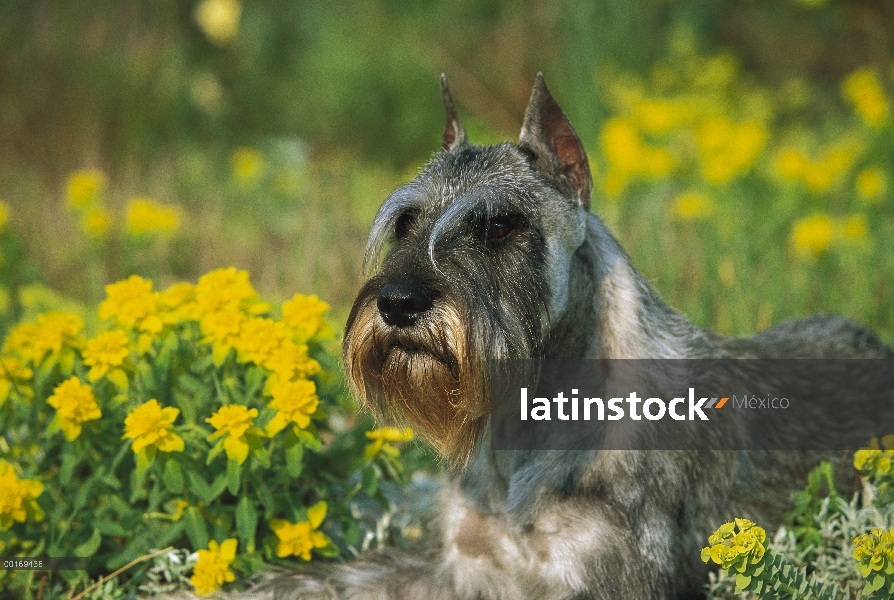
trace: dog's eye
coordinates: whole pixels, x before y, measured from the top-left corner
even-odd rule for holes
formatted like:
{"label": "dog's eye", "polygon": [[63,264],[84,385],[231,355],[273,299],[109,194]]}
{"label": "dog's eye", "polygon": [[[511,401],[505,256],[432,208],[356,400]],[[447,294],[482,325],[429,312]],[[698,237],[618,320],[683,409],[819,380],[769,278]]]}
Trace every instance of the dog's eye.
{"label": "dog's eye", "polygon": [[487,223],[486,237],[490,240],[500,240],[506,238],[522,224],[522,219],[521,215],[514,215],[502,215],[491,217]]}
{"label": "dog's eye", "polygon": [[400,239],[406,236],[410,227],[415,219],[416,215],[415,211],[408,210],[402,213],[396,220],[394,228],[395,238]]}

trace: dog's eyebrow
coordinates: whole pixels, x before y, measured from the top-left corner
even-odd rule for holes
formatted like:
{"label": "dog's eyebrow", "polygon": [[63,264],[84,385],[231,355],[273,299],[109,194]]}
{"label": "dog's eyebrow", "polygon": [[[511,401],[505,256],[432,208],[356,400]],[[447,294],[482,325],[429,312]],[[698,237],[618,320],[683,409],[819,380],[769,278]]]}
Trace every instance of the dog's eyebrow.
{"label": "dog's eyebrow", "polygon": [[456,230],[470,214],[478,214],[486,218],[505,210],[510,205],[505,196],[505,190],[497,187],[484,185],[476,187],[466,193],[453,202],[438,218],[430,233],[428,250],[429,258],[433,266],[438,269],[434,256],[434,250],[437,242],[444,232]]}
{"label": "dog's eyebrow", "polygon": [[372,225],[368,242],[364,256],[364,266],[367,267],[375,262],[381,251],[396,219],[407,210],[416,207],[421,207],[425,201],[425,197],[414,181],[396,189],[387,197],[377,212]]}

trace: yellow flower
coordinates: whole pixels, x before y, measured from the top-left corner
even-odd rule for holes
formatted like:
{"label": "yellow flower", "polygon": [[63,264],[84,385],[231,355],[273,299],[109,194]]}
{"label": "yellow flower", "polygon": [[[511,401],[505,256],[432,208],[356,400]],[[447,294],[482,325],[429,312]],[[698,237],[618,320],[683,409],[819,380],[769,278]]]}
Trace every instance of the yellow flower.
{"label": "yellow flower", "polygon": [[195,18],[199,26],[213,44],[221,46],[229,44],[236,36],[239,30],[239,22],[241,11],[241,3],[237,0],[204,0],[195,8]]}
{"label": "yellow flower", "polygon": [[76,439],[82,431],[82,424],[88,421],[99,419],[102,414],[95,397],[89,385],[83,384],[74,376],[55,387],[53,395],[46,401],[49,405],[57,409],[56,421],[69,441]]}
{"label": "yellow flower", "polygon": [[35,323],[24,323],[17,326],[10,332],[4,345],[4,350],[17,355],[28,362],[37,363],[48,353],[58,353],[66,346],[79,347],[82,340],[78,335],[83,328],[83,321],[78,316],[63,312],[49,312],[38,315]]}
{"label": "yellow flower", "polygon": [[764,146],[767,135],[765,128],[758,123],[753,121],[736,124],[723,117],[718,117],[707,120],[699,126],[696,132],[696,141],[699,147],[704,178],[711,183],[723,183],[749,168],[758,157]]}
{"label": "yellow flower", "polygon": [[803,153],[794,148],[784,148],[778,155],[775,165],[777,173],[784,178],[792,180],[800,179],[808,166],[810,161]]}
{"label": "yellow flower", "polygon": [[202,343],[208,343],[213,344],[213,359],[218,365],[222,362],[232,348],[241,329],[241,325],[247,318],[243,313],[233,308],[209,313],[203,316],[200,322],[200,328],[203,335]]}
{"label": "yellow flower", "polygon": [[884,172],[878,167],[873,166],[865,168],[858,173],[855,183],[858,194],[864,199],[868,201],[878,201],[886,191],[887,185],[887,179]]}
{"label": "yellow flower", "polygon": [[365,433],[366,437],[374,441],[365,447],[365,459],[371,459],[380,453],[378,452],[384,452],[393,456],[397,456],[399,452],[397,448],[391,445],[392,442],[401,442],[413,440],[413,433],[410,428],[400,429],[392,427],[382,427]]}
{"label": "yellow flower", "polygon": [[223,583],[235,581],[235,574],[229,569],[235,558],[238,541],[234,538],[229,538],[219,545],[215,540],[210,540],[208,550],[198,550],[198,561],[194,567],[193,576],[189,579],[199,595],[207,595],[218,589]]}
{"label": "yellow flower", "polygon": [[74,208],[84,208],[94,201],[97,197],[105,188],[107,184],[107,180],[105,175],[102,171],[96,170],[80,170],[74,172],[69,176],[67,184],[67,198],[70,205]]}
{"label": "yellow flower", "polygon": [[2,228],[8,223],[9,209],[8,205],[6,202],[0,201],[0,228]]}
{"label": "yellow flower", "polygon": [[43,493],[43,484],[35,480],[19,479],[13,466],[0,460],[0,531],[6,531],[16,522],[24,523],[28,517],[37,522],[44,518],[44,513],[35,499]]}
{"label": "yellow flower", "polygon": [[265,168],[265,160],[263,154],[256,149],[243,147],[235,150],[231,157],[231,165],[234,178],[238,181],[245,183],[252,183],[258,180]]}
{"label": "yellow flower", "polygon": [[279,381],[290,381],[309,377],[319,372],[321,368],[319,363],[308,355],[308,348],[305,344],[297,345],[290,340],[286,340],[273,351],[262,366],[274,374],[268,379],[269,389]]}
{"label": "yellow flower", "polygon": [[90,235],[94,237],[99,237],[105,234],[111,225],[111,217],[109,213],[105,208],[99,207],[90,207],[84,213],[82,219],[82,225],[84,230]]}
{"label": "yellow flower", "polygon": [[887,119],[889,109],[888,102],[876,73],[870,67],[863,67],[850,74],[842,84],[842,93],[845,98],[850,101],[859,115],[868,125],[876,127],[882,125]]}
{"label": "yellow flower", "polygon": [[818,214],[797,221],[792,229],[791,242],[794,250],[798,255],[815,256],[825,251],[833,239],[834,231],[834,223],[828,215]]}
{"label": "yellow flower", "polygon": [[858,145],[852,141],[846,141],[837,145],[828,147],[820,157],[814,160],[795,148],[786,148],[778,154],[775,167],[777,172],[786,179],[803,181],[810,190],[817,192],[821,192],[829,189],[838,177],[849,169],[857,155]]}
{"label": "yellow flower", "polygon": [[674,167],[674,159],[665,149],[646,145],[635,125],[628,119],[616,117],[609,120],[603,128],[601,135],[601,140],[604,154],[611,170],[631,175],[646,175],[656,177],[666,174]]}
{"label": "yellow flower", "polygon": [[134,198],[129,201],[126,218],[128,234],[137,235],[159,233],[172,233],[179,228],[181,220],[181,211],[179,207],[161,204],[150,198]]}
{"label": "yellow flower", "polygon": [[208,437],[209,441],[223,436],[227,436],[224,441],[224,445],[228,458],[236,460],[241,464],[245,461],[248,455],[249,447],[246,438],[246,434],[264,435],[261,431],[253,427],[253,418],[258,416],[258,410],[254,408],[250,409],[242,405],[231,404],[222,407],[211,417],[204,420],[214,427],[216,431]]}
{"label": "yellow flower", "polygon": [[766,542],[766,533],[764,529],[745,519],[735,519],[735,522],[729,522],[724,524],[708,538],[709,547],[703,548],[700,559],[704,562],[712,561],[720,565],[722,569],[738,568],[740,572],[749,564],[758,564],[762,559],[767,549]]}
{"label": "yellow flower", "polygon": [[117,329],[101,333],[96,337],[86,342],[86,346],[83,352],[84,364],[91,367],[87,377],[91,382],[97,380],[106,374],[111,368],[120,366],[129,353],[127,335],[122,331]]}
{"label": "yellow flower", "polygon": [[238,270],[232,267],[212,271],[202,276],[199,280],[195,290],[197,303],[204,313],[210,313],[225,310],[245,310],[252,314],[259,314],[267,311],[270,307],[264,303],[258,301],[258,293],[250,284],[247,272]]}
{"label": "yellow flower", "polygon": [[319,402],[315,392],[315,384],[307,379],[276,384],[272,390],[273,400],[269,403],[270,407],[278,411],[274,417],[267,425],[265,431],[268,436],[272,437],[284,429],[288,424],[293,423],[300,428],[305,428],[310,424],[311,416],[316,412]]}
{"label": "yellow flower", "polygon": [[329,309],[329,305],[322,301],[315,295],[296,294],[293,298],[282,304],[282,322],[292,329],[300,342],[310,339],[320,330],[324,323],[324,313]]}
{"label": "yellow flower", "polygon": [[195,300],[195,286],[188,283],[183,282],[174,284],[164,291],[159,293],[157,304],[161,318],[165,324],[174,324],[186,321],[199,321],[201,313],[199,307]]}
{"label": "yellow flower", "polygon": [[242,321],[238,334],[233,340],[233,345],[237,351],[240,362],[252,362],[258,365],[263,365],[272,355],[277,348],[281,347],[286,338],[286,331],[284,325],[267,318],[251,318]]}
{"label": "yellow flower", "polygon": [[281,519],[274,519],[270,521],[270,527],[280,540],[277,549],[277,556],[281,558],[294,555],[299,556],[306,561],[311,560],[311,550],[315,548],[323,548],[329,544],[328,538],[322,533],[316,530],[323,521],[327,510],[327,504],[322,501],[307,509],[308,520],[295,523],[291,523]]}
{"label": "yellow flower", "polygon": [[713,206],[706,195],[696,192],[691,191],[680,194],[674,199],[673,206],[673,214],[676,219],[680,221],[691,221],[704,219],[713,212]]}
{"label": "yellow flower", "polygon": [[162,329],[164,324],[158,313],[158,295],[152,292],[152,282],[135,275],[126,280],[114,283],[106,286],[107,299],[102,302],[99,307],[99,317],[104,320],[110,319],[118,325],[126,329],[136,329],[145,333],[158,334]]}
{"label": "yellow flower", "polygon": [[180,410],[173,407],[161,408],[156,399],[152,399],[132,410],[125,420],[125,432],[121,439],[134,439],[132,449],[137,454],[147,447],[152,446],[163,452],[178,452],[184,450],[184,442],[182,438],[172,431],[172,424],[179,414]]}
{"label": "yellow flower", "polygon": [[677,103],[664,99],[644,99],[635,108],[634,117],[642,131],[653,134],[663,134],[667,133],[680,124],[686,118],[685,109]]}

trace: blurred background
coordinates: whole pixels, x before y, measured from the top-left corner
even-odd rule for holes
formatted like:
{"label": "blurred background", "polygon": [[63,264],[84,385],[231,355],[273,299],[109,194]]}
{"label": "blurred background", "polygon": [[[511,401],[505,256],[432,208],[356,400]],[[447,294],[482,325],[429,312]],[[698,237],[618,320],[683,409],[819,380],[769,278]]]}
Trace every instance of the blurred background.
{"label": "blurred background", "polygon": [[226,265],[248,270],[261,295],[279,301],[297,292],[316,294],[333,306],[333,319],[341,325],[358,286],[365,235],[378,205],[392,188],[410,179],[439,146],[444,121],[437,76],[445,71],[471,140],[481,144],[516,139],[535,73],[541,70],[589,152],[596,185],[593,207],[668,301],[700,324],[730,334],[745,334],[793,316],[822,311],[842,314],[878,328],[886,341],[894,342],[894,123],[891,112],[894,87],[894,2],[879,0],[617,0],[545,2],[529,0],[426,2],[415,0],[129,0],[50,1],[4,0],[0,5],[0,312],[6,324],[47,308],[96,306],[107,284],[134,273],[153,278],[158,289]]}

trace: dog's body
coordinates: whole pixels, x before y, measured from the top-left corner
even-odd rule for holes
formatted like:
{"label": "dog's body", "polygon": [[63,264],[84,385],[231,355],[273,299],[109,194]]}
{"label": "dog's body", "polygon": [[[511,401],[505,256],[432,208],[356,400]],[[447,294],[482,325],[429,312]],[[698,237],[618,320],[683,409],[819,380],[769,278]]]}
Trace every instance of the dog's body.
{"label": "dog's body", "polygon": [[450,599],[587,598],[613,600],[673,599],[701,596],[708,575],[698,555],[710,532],[733,517],[749,517],[768,527],[778,522],[795,477],[809,459],[802,454],[670,451],[493,451],[490,444],[487,360],[493,358],[642,358],[893,357],[870,331],[839,318],[820,317],[784,324],[749,339],[730,339],[699,329],[659,299],[603,224],[589,212],[592,185],[586,155],[574,131],[538,76],[518,144],[482,147],[470,145],[442,80],[447,117],[443,148],[413,182],[388,197],[373,224],[368,257],[375,263],[387,237],[393,242],[374,277],[361,289],[348,323],[344,344],[346,370],[354,392],[362,402],[380,415],[406,421],[455,466],[444,487],[436,545],[409,553],[387,551],[273,580],[256,590],[257,597],[422,600]]}

